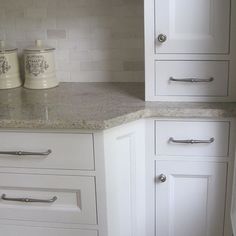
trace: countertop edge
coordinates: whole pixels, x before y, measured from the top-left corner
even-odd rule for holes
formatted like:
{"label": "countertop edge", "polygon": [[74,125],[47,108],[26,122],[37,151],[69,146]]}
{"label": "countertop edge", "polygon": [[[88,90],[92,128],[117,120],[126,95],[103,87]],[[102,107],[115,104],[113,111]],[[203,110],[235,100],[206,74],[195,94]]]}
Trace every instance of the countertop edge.
{"label": "countertop edge", "polygon": [[142,109],[109,119],[105,120],[79,120],[75,121],[67,120],[56,120],[52,121],[48,120],[32,120],[28,121],[24,120],[0,120],[0,129],[34,129],[57,130],[64,129],[68,130],[72,129],[83,130],[104,130],[112,128],[129,123],[130,122],[146,118],[177,118],[175,119],[184,118],[188,118],[192,119],[197,118],[215,119],[224,118],[232,118],[236,117],[236,110],[220,108],[182,108],[178,107],[164,108],[153,107],[149,108]]}

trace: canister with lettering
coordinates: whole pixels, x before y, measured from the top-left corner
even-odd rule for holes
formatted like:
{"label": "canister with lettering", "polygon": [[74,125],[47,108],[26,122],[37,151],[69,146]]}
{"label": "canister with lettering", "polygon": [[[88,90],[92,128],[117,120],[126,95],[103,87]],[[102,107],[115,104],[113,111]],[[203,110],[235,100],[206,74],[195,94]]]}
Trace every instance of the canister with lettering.
{"label": "canister with lettering", "polygon": [[58,86],[59,83],[56,77],[55,65],[55,61],[54,54],[55,48],[46,46],[43,45],[41,40],[36,40],[35,45],[24,50],[24,56],[25,78],[24,88],[35,89],[45,89],[52,88]]}
{"label": "canister with lettering", "polygon": [[0,40],[0,89],[8,89],[13,88],[20,87],[22,83],[20,78],[19,65],[17,52],[17,48],[11,47],[6,45],[4,41]]}

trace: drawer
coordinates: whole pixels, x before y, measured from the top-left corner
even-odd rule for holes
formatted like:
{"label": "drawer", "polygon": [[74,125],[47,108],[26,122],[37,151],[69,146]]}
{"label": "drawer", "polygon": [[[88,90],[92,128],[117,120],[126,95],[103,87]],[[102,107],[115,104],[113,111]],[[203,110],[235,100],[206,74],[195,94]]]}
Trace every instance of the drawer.
{"label": "drawer", "polygon": [[[97,224],[96,198],[95,197],[95,181],[94,177],[63,176],[41,175],[8,174],[0,173],[0,219],[45,222],[59,223],[88,224],[93,225]],[[34,199],[35,202],[27,201],[27,199]]]}
{"label": "drawer", "polygon": [[220,97],[224,97],[228,95],[228,85],[229,69],[229,65],[228,61],[156,61],[155,68],[155,96],[200,96],[211,97],[215,96]]}
{"label": "drawer", "polygon": [[229,122],[205,122],[171,121],[155,121],[155,141],[156,145],[155,151],[156,155],[183,156],[208,156],[221,157],[228,156],[229,142],[229,132],[230,126]]}
{"label": "drawer", "polygon": [[74,134],[52,133],[34,133],[12,132],[0,132],[0,152],[16,151],[33,152],[46,152],[50,149],[52,152],[48,155],[25,155],[17,156],[19,155],[0,154],[0,167],[7,167],[51,169],[67,169],[74,170],[72,169],[85,170],[94,170],[94,159],[93,136],[92,134]]}
{"label": "drawer", "polygon": [[97,231],[93,230],[70,229],[60,228],[37,227],[8,225],[3,224],[5,225],[0,225],[1,233],[2,235],[7,236],[24,236],[51,236],[98,236],[98,235]]}

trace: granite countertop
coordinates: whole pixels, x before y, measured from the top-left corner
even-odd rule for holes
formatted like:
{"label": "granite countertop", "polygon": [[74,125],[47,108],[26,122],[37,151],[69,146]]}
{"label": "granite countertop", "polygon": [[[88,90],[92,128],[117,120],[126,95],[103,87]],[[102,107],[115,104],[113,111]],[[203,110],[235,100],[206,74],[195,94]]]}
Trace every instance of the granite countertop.
{"label": "granite countertop", "polygon": [[236,117],[236,103],[192,103],[160,102],[144,102],[144,84],[140,83],[61,83],[59,87],[47,90],[29,90],[21,88],[0,91],[0,128],[7,128],[56,129],[84,129],[101,130],[113,127],[143,118],[151,117],[194,118],[209,118]]}

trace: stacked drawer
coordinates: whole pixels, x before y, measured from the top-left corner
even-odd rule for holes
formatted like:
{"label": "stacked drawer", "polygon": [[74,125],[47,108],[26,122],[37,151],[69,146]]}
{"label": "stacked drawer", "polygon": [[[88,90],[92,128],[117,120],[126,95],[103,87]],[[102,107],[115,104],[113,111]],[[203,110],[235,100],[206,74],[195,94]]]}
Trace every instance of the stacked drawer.
{"label": "stacked drawer", "polygon": [[[62,230],[50,228],[48,234],[44,233],[44,228],[34,228],[34,235],[56,235],[60,232],[60,235],[93,236],[97,235],[97,230],[81,230],[89,225],[97,225],[97,213],[95,183],[95,177],[90,175],[86,175],[86,171],[95,171],[93,134],[87,134],[42,133],[24,133],[0,132],[0,140],[1,138],[0,150],[0,220],[27,221],[40,223],[45,222],[49,224],[73,224],[82,225],[82,229],[66,230]],[[6,226],[1,226],[1,231],[5,232],[5,236],[12,235],[17,230],[12,230]],[[70,171],[79,171],[84,172],[83,177],[76,174],[65,175],[64,173],[59,174],[65,170]],[[23,226],[18,229],[24,232],[30,232],[23,235],[32,235],[32,230],[30,226],[28,228]],[[15,170],[12,172],[1,171],[5,169],[10,170]],[[26,168],[30,174],[23,174]],[[49,173],[56,170],[58,174]],[[40,173],[40,169],[48,172],[44,172]],[[37,172],[33,172],[37,169]]]}
{"label": "stacked drawer", "polygon": [[229,61],[156,61],[155,64],[155,96],[177,96],[200,97],[224,97],[228,96],[228,88],[229,66]]}
{"label": "stacked drawer", "polygon": [[209,122],[187,121],[157,121],[155,127],[155,141],[155,154],[158,156],[176,156],[199,157],[227,157],[229,148],[229,122]]}

